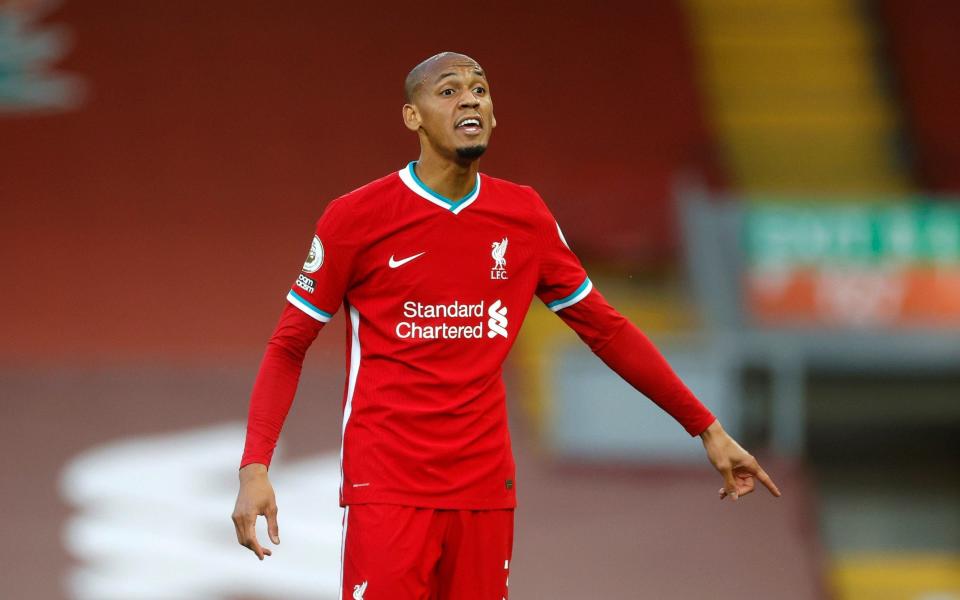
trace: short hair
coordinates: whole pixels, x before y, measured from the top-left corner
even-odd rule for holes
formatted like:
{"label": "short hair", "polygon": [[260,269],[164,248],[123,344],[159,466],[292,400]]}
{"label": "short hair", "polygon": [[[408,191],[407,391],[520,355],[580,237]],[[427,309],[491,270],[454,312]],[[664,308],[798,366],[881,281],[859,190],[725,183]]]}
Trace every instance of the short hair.
{"label": "short hair", "polygon": [[419,88],[423,82],[423,75],[431,63],[449,56],[458,57],[465,59],[479,66],[478,62],[472,58],[462,53],[449,51],[445,51],[436,54],[422,61],[410,70],[405,79],[404,86],[404,91],[406,102],[411,103]]}

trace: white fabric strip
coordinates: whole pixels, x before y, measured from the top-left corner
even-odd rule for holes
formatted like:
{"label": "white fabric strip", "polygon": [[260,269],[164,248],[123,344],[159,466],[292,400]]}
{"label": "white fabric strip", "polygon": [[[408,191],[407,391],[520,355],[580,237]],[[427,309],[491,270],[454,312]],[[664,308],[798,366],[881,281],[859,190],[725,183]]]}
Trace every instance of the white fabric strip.
{"label": "white fabric strip", "polygon": [[421,197],[438,206],[457,214],[475,201],[479,195],[480,191],[480,177],[478,173],[476,188],[472,194],[453,208],[451,204],[439,199],[425,189],[414,180],[409,171],[408,167],[405,167],[398,171],[398,175],[406,186],[412,191]]}
{"label": "white fabric strip", "polygon": [[458,214],[475,201],[478,197],[480,192],[481,182],[480,178],[478,173],[477,178],[476,189],[474,193],[457,205],[452,211],[454,214]]}
{"label": "white fabric strip", "polygon": [[341,550],[340,561],[341,565],[340,572],[340,581],[339,590],[337,598],[339,600],[343,598],[343,586],[345,570],[345,553],[347,532],[348,524],[349,506],[345,506],[343,512]]}
{"label": "white fabric strip", "polygon": [[585,288],[572,297],[559,304],[550,306],[550,308],[554,313],[577,303],[587,296],[593,288],[592,280],[587,279]]}
{"label": "white fabric strip", "polygon": [[343,492],[344,477],[343,473],[344,441],[346,428],[352,412],[352,402],[355,390],[357,378],[360,366],[361,354],[361,349],[359,337],[360,317],[358,310],[353,306],[349,306],[349,312],[352,332],[351,341],[350,368],[346,400],[344,410],[341,437],[340,457],[341,475],[341,496]]}
{"label": "white fabric strip", "polygon": [[287,295],[286,299],[292,304],[309,316],[316,320],[324,323],[329,322],[331,316],[315,308],[302,300],[291,291]]}

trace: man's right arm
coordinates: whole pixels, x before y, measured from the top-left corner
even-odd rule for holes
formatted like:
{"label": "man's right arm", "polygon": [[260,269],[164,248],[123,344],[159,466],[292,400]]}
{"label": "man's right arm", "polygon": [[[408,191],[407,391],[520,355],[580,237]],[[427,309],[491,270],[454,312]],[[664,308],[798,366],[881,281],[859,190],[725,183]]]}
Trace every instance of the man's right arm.
{"label": "man's right arm", "polygon": [[351,283],[356,253],[365,246],[356,229],[356,215],[345,197],[329,203],[317,223],[308,254],[299,274],[287,294],[287,304],[276,329],[270,339],[254,385],[250,403],[244,452],[240,465],[240,490],[233,516],[239,543],[254,552],[261,560],[271,552],[261,547],[256,538],[255,525],[258,514],[266,516],[271,540],[279,544],[274,493],[267,474],[276,444],[295,395],[305,354],[321,328],[340,307]]}
{"label": "man's right arm", "polygon": [[274,544],[279,544],[279,535],[275,495],[267,473],[282,427],[294,399],[305,355],[324,323],[320,322],[288,303],[274,332],[270,339],[253,388],[248,415],[246,442],[239,473],[240,487],[232,518],[239,543],[254,552],[260,560],[271,554],[271,550],[262,547],[256,537],[255,526],[257,517],[262,514],[267,520],[269,537]]}
{"label": "man's right arm", "polygon": [[308,316],[301,310],[287,303],[279,322],[268,343],[267,348],[254,384],[249,407],[245,445],[240,467],[253,463],[269,466],[281,430],[294,398],[306,352],[324,324]]}

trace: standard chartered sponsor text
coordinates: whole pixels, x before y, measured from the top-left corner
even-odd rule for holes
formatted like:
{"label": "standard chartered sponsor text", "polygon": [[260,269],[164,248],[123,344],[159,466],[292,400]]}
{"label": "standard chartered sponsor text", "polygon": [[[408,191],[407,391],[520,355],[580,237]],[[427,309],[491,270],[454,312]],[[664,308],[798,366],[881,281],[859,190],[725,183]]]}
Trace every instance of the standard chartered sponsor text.
{"label": "standard chartered sponsor text", "polygon": [[[480,339],[484,337],[484,317],[488,316],[486,302],[464,303],[457,300],[446,304],[433,304],[410,301],[403,302],[403,320],[397,323],[395,330],[396,335],[402,339]],[[505,330],[496,334],[507,338]]]}
{"label": "standard chartered sponsor text", "polygon": [[482,321],[473,325],[457,325],[451,326],[444,323],[437,325],[428,325],[404,321],[397,324],[396,329],[397,336],[401,338],[440,339],[480,338],[484,335]]}
{"label": "standard chartered sponsor text", "polygon": [[445,318],[454,317],[484,317],[484,301],[474,304],[465,304],[455,300],[455,301],[449,304],[424,304],[419,302],[409,301],[405,302],[403,306],[403,313],[405,318],[430,318],[441,317]]}

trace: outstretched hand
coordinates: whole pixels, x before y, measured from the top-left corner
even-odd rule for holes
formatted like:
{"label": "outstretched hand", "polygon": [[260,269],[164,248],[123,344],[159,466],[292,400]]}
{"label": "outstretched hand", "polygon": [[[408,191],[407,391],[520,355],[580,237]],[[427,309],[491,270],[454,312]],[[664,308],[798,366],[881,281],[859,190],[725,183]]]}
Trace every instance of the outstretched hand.
{"label": "outstretched hand", "polygon": [[238,542],[253,551],[261,561],[273,554],[270,549],[262,547],[257,539],[255,527],[258,516],[262,515],[266,517],[269,537],[276,546],[280,543],[277,516],[278,511],[273,488],[268,479],[266,465],[252,463],[240,469],[240,488],[232,518],[236,531]]}
{"label": "outstretched hand", "polygon": [[729,496],[733,501],[753,491],[755,486],[755,479],[759,480],[775,497],[780,497],[781,493],[773,481],[754,458],[724,431],[718,420],[713,422],[701,435],[708,458],[723,478],[724,487],[719,490],[719,496],[721,500]]}

